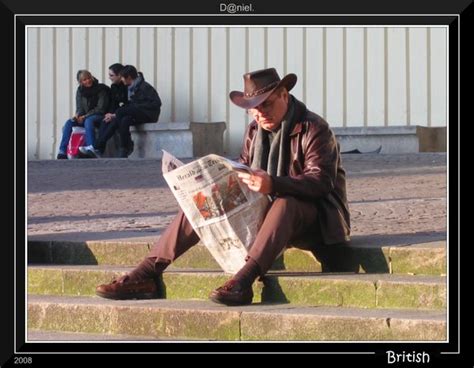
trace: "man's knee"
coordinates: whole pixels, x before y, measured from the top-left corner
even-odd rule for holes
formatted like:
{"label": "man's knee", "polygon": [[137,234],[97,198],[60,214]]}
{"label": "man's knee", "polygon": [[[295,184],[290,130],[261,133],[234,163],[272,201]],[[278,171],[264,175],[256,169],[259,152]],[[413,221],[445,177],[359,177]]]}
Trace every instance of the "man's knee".
{"label": "man's knee", "polygon": [[67,120],[63,126],[62,130],[62,134],[70,134],[72,132],[72,128],[75,126],[75,122],[73,120],[69,119],[70,120]]}
{"label": "man's knee", "polygon": [[125,115],[118,119],[117,120],[119,127],[122,126],[128,126],[132,123],[133,119],[133,117],[129,115]]}
{"label": "man's knee", "polygon": [[94,128],[94,118],[86,118],[84,122],[84,126],[87,130],[88,129]]}
{"label": "man's knee", "polygon": [[75,121],[71,119],[68,119],[63,126],[63,129],[68,128],[72,128],[73,125],[74,127]]}
{"label": "man's knee", "polygon": [[317,207],[315,204],[309,201],[304,201],[291,196],[284,197],[280,197],[275,200],[272,205],[266,219],[292,228],[294,232],[293,236],[298,236],[311,230],[314,226],[316,222],[318,214]]}
{"label": "man's knee", "polygon": [[298,208],[299,204],[299,202],[296,198],[289,196],[285,197],[279,197],[274,200],[272,206],[274,209],[278,209],[281,211],[292,211],[297,208]]}
{"label": "man's knee", "polygon": [[115,119],[120,120],[127,114],[125,114],[125,110],[123,107],[116,110],[115,115]]}

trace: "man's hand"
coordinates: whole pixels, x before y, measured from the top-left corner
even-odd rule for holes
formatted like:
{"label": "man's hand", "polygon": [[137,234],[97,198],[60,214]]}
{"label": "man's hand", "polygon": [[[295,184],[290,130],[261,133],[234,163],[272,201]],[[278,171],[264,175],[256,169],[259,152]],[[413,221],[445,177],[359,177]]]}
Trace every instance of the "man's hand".
{"label": "man's hand", "polygon": [[109,123],[111,121],[115,118],[115,114],[111,113],[107,113],[104,118],[103,120],[105,123]]}
{"label": "man's hand", "polygon": [[272,180],[266,171],[259,169],[255,169],[252,174],[240,172],[238,173],[238,177],[253,191],[259,192],[264,194],[268,194],[272,192]]}

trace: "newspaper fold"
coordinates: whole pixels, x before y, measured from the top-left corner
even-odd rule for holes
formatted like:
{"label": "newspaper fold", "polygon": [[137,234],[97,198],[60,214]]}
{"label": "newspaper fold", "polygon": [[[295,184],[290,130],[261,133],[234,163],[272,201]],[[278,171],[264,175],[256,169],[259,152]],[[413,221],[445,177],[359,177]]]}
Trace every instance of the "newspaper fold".
{"label": "newspaper fold", "polygon": [[269,203],[268,196],[250,190],[247,185],[240,181],[237,175],[238,171],[251,172],[250,168],[242,164],[214,154],[207,155],[185,165],[168,152],[163,151],[162,168],[164,177],[184,213],[203,243],[217,262],[226,273],[235,274],[245,263],[246,256],[264,219]]}

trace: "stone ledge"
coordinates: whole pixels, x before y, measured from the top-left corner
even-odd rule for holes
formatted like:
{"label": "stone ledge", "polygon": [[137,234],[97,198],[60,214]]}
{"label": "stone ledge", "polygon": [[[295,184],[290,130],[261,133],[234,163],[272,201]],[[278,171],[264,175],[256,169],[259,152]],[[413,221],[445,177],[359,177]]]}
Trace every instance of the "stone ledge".
{"label": "stone ledge", "polygon": [[162,150],[166,150],[178,158],[189,158],[203,156],[209,153],[224,154],[223,134],[226,124],[224,122],[156,122],[132,126],[130,130],[135,145],[135,149],[130,158],[152,158],[161,159],[162,155]]}
{"label": "stone ledge", "polygon": [[[28,241],[28,262],[32,264],[107,265],[125,266],[138,264],[148,253],[156,239],[156,237],[147,241],[122,241],[118,240],[96,241]],[[365,247],[367,240],[351,246],[351,252],[346,252],[345,257],[353,257],[361,273],[388,273],[426,275],[441,275],[446,274],[446,241],[438,242],[395,246],[384,246],[380,244]],[[286,250],[283,256],[274,265],[274,269],[283,269],[294,272],[322,272],[322,265],[311,252],[293,248]],[[201,244],[192,248],[176,260],[172,265],[172,269],[198,269],[221,270],[205,246]]]}
{"label": "stone ledge", "polygon": [[[224,143],[223,134],[226,128],[226,122],[155,122],[132,126],[130,130],[135,144],[135,150],[129,158],[151,158],[162,159],[162,148],[179,158],[188,158],[204,156],[209,153],[224,154]],[[332,128],[341,146],[341,151],[349,151],[357,149],[362,152],[371,152],[382,146],[381,153],[386,154],[414,153],[423,152],[446,152],[446,127],[425,127],[412,125],[414,126],[344,127],[336,127]]]}
{"label": "stone ledge", "polygon": [[[264,282],[257,282],[253,284],[254,302],[278,302],[302,305],[334,306],[368,308],[393,308],[446,309],[446,277],[436,276],[415,276],[380,274],[317,273],[272,271],[265,276]],[[67,295],[76,295],[91,296],[95,294],[95,286],[106,283],[132,270],[127,267],[97,266],[29,266],[28,271],[28,292],[32,294]],[[196,270],[167,271],[163,273],[162,295],[170,300],[206,300],[210,291],[222,285],[230,277],[223,272]]]}
{"label": "stone ledge", "polygon": [[157,131],[180,130],[190,130],[190,122],[152,122],[150,123],[142,124],[130,127],[131,132],[153,131]]}
{"label": "stone ledge", "polygon": [[337,136],[355,136],[378,135],[416,135],[417,130],[416,126],[390,126],[386,127],[381,125],[380,127],[337,127],[331,128]]}
{"label": "stone ledge", "polygon": [[429,127],[417,126],[417,135],[419,139],[420,148],[420,152],[447,152],[447,131],[446,127]]}
{"label": "stone ledge", "polygon": [[201,157],[210,153],[214,153],[220,155],[224,155],[224,139],[223,134],[226,129],[226,124],[223,122],[191,122],[190,126],[193,136],[193,157]]}
{"label": "stone ledge", "polygon": [[134,152],[128,157],[133,158],[149,158],[162,159],[162,150],[166,150],[178,158],[189,158],[193,157],[193,153],[192,149],[193,143],[193,138],[192,133],[189,127],[189,123],[175,122],[177,123],[149,123],[131,127],[131,135],[135,145]]}
{"label": "stone ledge", "polygon": [[341,152],[348,151],[357,149],[362,152],[370,152],[382,147],[381,153],[388,154],[413,153],[424,152],[446,152],[446,127],[399,126],[381,126],[379,127],[336,127],[332,128],[341,147]]}
{"label": "stone ledge", "polygon": [[37,330],[90,333],[107,335],[144,336],[160,339],[171,338],[221,340],[266,340],[295,341],[299,340],[328,341],[445,341],[447,332],[446,311],[426,311],[389,309],[383,310],[329,307],[309,307],[297,308],[288,304],[268,304],[263,306],[258,304],[240,307],[227,307],[204,301],[135,300],[131,301],[121,301],[84,297],[57,297],[28,295],[28,328]]}

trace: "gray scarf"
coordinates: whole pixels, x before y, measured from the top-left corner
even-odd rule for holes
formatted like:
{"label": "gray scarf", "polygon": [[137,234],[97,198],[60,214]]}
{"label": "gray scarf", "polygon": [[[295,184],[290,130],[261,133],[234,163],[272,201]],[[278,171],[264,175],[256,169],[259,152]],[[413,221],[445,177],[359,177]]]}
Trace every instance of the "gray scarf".
{"label": "gray scarf", "polygon": [[137,89],[138,84],[143,80],[143,77],[139,74],[137,77],[128,88],[128,100],[132,99],[131,98],[135,93]]}
{"label": "gray scarf", "polygon": [[289,162],[290,150],[290,140],[289,135],[293,126],[294,114],[294,102],[290,95],[289,108],[281,123],[280,129],[276,132],[270,146],[268,134],[272,134],[259,126],[257,132],[250,149],[252,159],[251,168],[259,168],[267,171],[268,174],[272,176],[287,176],[288,174],[287,170]]}

